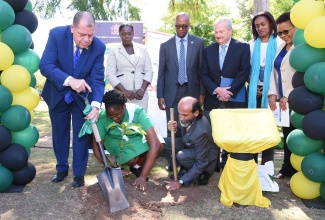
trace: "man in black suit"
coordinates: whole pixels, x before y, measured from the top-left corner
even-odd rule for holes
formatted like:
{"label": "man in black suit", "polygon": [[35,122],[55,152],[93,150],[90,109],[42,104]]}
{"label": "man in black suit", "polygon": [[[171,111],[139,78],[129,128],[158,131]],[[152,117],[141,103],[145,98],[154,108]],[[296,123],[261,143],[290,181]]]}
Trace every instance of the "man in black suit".
{"label": "man in black suit", "polygon": [[[212,136],[211,126],[207,118],[204,116],[203,111],[197,99],[190,97],[183,97],[178,104],[179,120],[179,124],[182,126],[181,130],[182,138],[175,138],[176,158],[177,162],[181,167],[178,176],[180,181],[166,181],[166,188],[169,190],[176,190],[182,186],[187,186],[194,182],[199,185],[206,185],[214,171],[217,161],[217,156],[218,150],[216,145],[214,144]],[[166,144],[163,156],[171,163],[171,141],[170,136],[164,139]],[[168,128],[171,132],[175,132],[177,125],[177,121],[169,121]]]}
{"label": "man in black suit", "polygon": [[[201,39],[188,33],[190,26],[190,16],[186,13],[182,12],[177,15],[175,22],[176,35],[167,41],[161,44],[159,58],[159,65],[157,87],[157,95],[159,108],[166,111],[167,123],[170,119],[170,108],[174,108],[176,110],[174,113],[174,117],[177,122],[178,116],[177,108],[180,98],[187,96],[191,96],[199,99],[200,104],[203,104],[204,90],[200,80],[200,75],[204,45],[204,41]],[[175,135],[177,137],[181,136],[180,130],[179,128]],[[170,132],[168,131],[168,136],[170,136]]]}
{"label": "man in black suit", "polygon": [[[248,44],[231,38],[232,30],[232,21],[228,18],[219,18],[214,25],[214,30],[215,38],[217,42],[204,49],[202,72],[201,73],[201,80],[206,90],[204,104],[204,112],[207,118],[209,118],[209,114],[212,109],[221,108],[247,108],[247,94],[245,84],[248,79],[250,72],[250,49]],[[232,82],[227,86],[221,86],[222,78],[232,79]],[[244,99],[237,100],[233,101],[234,98],[239,98],[237,96],[243,88]],[[224,167],[226,156],[223,150],[223,160],[219,167],[219,169]]]}

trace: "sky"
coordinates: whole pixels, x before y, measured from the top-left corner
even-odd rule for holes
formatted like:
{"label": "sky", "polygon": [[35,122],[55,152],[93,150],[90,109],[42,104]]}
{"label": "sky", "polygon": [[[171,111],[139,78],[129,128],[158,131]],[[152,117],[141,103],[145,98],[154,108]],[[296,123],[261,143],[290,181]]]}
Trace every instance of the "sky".
{"label": "sky", "polygon": [[[45,47],[50,29],[51,29],[57,26],[65,25],[69,25],[72,23],[72,19],[75,12],[72,12],[68,10],[63,10],[63,15],[57,13],[53,19],[45,20],[41,19],[37,13],[38,22],[38,26],[37,30],[33,33],[34,49],[38,54],[40,56],[41,56]],[[133,4],[137,6],[141,9],[141,17],[144,23],[144,26],[150,30],[157,30],[163,24],[161,18],[167,11],[169,0],[134,0]],[[214,0],[218,3],[223,3],[231,5],[236,5],[236,0]],[[68,7],[63,5],[62,9]],[[32,4],[36,0],[31,0]],[[231,8],[236,8],[235,6]],[[64,3],[65,1],[61,1]]]}

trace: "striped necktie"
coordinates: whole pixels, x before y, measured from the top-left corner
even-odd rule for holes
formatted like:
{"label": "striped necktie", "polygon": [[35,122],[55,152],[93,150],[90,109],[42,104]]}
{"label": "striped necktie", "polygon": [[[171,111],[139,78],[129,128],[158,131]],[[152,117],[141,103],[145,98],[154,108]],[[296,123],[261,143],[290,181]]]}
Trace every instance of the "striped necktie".
{"label": "striped necktie", "polygon": [[185,83],[185,54],[184,39],[181,39],[180,41],[181,45],[180,46],[179,63],[179,67],[178,82],[181,86],[182,85]]}
{"label": "striped necktie", "polygon": [[224,61],[226,54],[226,50],[227,46],[226,45],[222,45],[221,48],[221,50],[219,54],[219,63],[220,69],[222,69]]}

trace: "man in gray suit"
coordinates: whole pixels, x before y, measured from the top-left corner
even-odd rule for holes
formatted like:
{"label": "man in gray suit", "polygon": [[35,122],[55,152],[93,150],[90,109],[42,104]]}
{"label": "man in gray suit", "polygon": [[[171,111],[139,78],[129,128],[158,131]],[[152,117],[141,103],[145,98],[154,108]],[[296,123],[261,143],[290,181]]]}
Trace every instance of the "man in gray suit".
{"label": "man in gray suit", "polygon": [[[178,105],[179,117],[179,123],[182,128],[181,130],[182,138],[175,138],[176,158],[177,162],[181,167],[178,175],[179,177],[179,181],[166,181],[166,188],[169,190],[176,190],[182,186],[189,186],[192,182],[199,185],[206,185],[214,172],[217,161],[217,155],[218,151],[217,147],[213,142],[211,126],[207,118],[204,116],[203,111],[197,99],[188,96],[181,99]],[[171,164],[171,138],[167,137],[165,139],[166,147],[163,155]],[[171,132],[175,132],[177,127],[177,121],[168,121],[168,128]]]}
{"label": "man in gray suit", "polygon": [[[188,31],[190,27],[190,16],[186,13],[182,12],[177,15],[175,22],[176,35],[167,41],[161,44],[159,58],[159,65],[157,87],[157,95],[159,108],[166,111],[167,123],[170,119],[170,108],[177,109],[178,102],[182,97],[189,96],[197,98],[202,106],[205,92],[201,83],[200,76],[204,45],[204,41],[198,37],[188,34]],[[174,111],[174,117],[177,122],[178,119],[178,112]],[[179,128],[175,135],[176,137],[180,137],[180,130]],[[170,136],[170,132],[168,130],[168,136]]]}

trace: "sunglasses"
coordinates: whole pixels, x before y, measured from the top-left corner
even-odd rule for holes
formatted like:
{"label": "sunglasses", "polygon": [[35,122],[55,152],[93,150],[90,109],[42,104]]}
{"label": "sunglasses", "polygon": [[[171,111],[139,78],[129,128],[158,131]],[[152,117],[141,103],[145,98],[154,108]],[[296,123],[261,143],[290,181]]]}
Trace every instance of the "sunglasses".
{"label": "sunglasses", "polygon": [[179,30],[180,29],[182,28],[183,30],[188,29],[189,26],[187,25],[179,25],[177,24],[176,23],[175,28]]}
{"label": "sunglasses", "polygon": [[282,32],[277,32],[278,36],[280,36],[280,38],[282,34],[286,36],[289,32],[291,29],[287,30],[283,30]]}

